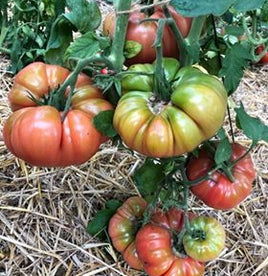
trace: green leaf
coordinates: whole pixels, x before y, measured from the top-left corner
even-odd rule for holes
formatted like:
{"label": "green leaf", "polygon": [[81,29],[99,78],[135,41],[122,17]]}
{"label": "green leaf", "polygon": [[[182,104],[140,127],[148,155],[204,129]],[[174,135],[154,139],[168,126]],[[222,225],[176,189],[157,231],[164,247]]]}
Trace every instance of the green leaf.
{"label": "green leaf", "polygon": [[125,43],[124,50],[124,56],[129,59],[134,57],[140,53],[143,47],[141,46],[143,45],[135,41],[129,40],[128,39]]}
{"label": "green leaf", "polygon": [[88,233],[93,236],[97,236],[96,235],[100,238],[104,238],[104,235],[103,230],[107,229],[109,222],[111,218],[116,212],[118,208],[122,205],[122,202],[113,199],[106,202],[106,208],[103,209],[98,211],[90,222],[88,223],[87,228]]}
{"label": "green leaf", "polygon": [[46,51],[45,58],[45,62],[47,63],[63,65],[63,57],[66,50],[69,46],[71,42],[73,39],[72,33],[73,27],[63,16],[59,16],[53,24]]}
{"label": "green leaf", "polygon": [[250,60],[252,60],[252,55],[250,54],[250,50],[246,48],[242,45],[238,43],[236,43],[230,48],[226,51],[226,55],[224,59],[222,64],[222,68],[219,73],[220,77],[225,77],[224,81],[224,85],[230,96],[230,94],[231,94],[235,91],[239,84],[243,76],[245,67],[247,66]]}
{"label": "green leaf", "polygon": [[118,134],[117,133],[113,126],[113,120],[114,110],[105,110],[107,111],[103,111],[96,115],[93,119],[93,124],[95,128],[103,134],[109,137],[114,137]]}
{"label": "green leaf", "polygon": [[268,142],[268,126],[261,122],[259,118],[256,118],[251,116],[247,114],[242,103],[241,103],[239,108],[235,108],[236,115],[237,127],[243,130],[244,134],[249,138],[254,141],[257,142],[261,140]]}
{"label": "green leaf", "polygon": [[245,12],[254,9],[256,9],[262,6],[265,0],[219,0],[215,1],[211,0],[200,0],[196,1],[190,0],[171,0],[170,4],[181,14],[185,16],[192,17],[197,17],[197,16],[213,14],[214,15],[219,16],[223,14],[228,11],[230,7],[234,7],[238,12]]}
{"label": "green leaf", "polygon": [[229,160],[231,156],[232,150],[231,146],[228,140],[228,138],[224,138],[226,139],[221,140],[217,147],[215,154],[214,159],[216,163],[217,164],[221,164],[225,161]]}
{"label": "green leaf", "polygon": [[228,25],[227,27],[226,25],[225,32],[226,34],[236,36],[236,37],[241,36],[244,34],[244,29],[243,27]]}
{"label": "green leaf", "polygon": [[67,5],[71,12],[64,15],[81,33],[85,33],[89,31],[92,31],[98,28],[101,22],[101,13],[96,2],[97,1],[89,0],[67,0]]}
{"label": "green leaf", "polygon": [[162,164],[156,163],[151,159],[147,158],[143,165],[138,169],[135,171],[134,178],[135,183],[138,189],[142,196],[146,198],[151,195],[156,191],[158,187],[165,178],[164,170],[164,166]]}
{"label": "green leaf", "polygon": [[217,134],[217,136],[218,136],[220,140],[225,140],[223,139],[227,138],[227,136],[225,130],[222,128],[221,127]]}
{"label": "green leaf", "polygon": [[257,9],[264,5],[265,0],[237,0],[233,7],[236,10],[240,12],[244,12]]}
{"label": "green leaf", "polygon": [[65,53],[64,58],[65,61],[69,59],[70,58],[75,58],[80,59],[89,58],[93,56],[98,52],[110,46],[110,39],[107,37],[101,37],[92,32],[88,32],[75,40],[67,49]]}
{"label": "green leaf", "polygon": [[221,15],[227,11],[231,5],[235,3],[237,1],[235,0],[219,0],[215,1],[209,0],[200,0],[196,1],[190,0],[171,0],[170,5],[171,5],[181,14],[185,16],[194,17],[211,14],[217,15]]}

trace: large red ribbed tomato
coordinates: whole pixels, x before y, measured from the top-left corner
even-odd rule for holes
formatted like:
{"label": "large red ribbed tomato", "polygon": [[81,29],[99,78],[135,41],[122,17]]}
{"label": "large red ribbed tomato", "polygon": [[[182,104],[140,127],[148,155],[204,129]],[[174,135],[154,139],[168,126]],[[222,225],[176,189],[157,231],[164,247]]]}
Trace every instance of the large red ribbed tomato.
{"label": "large red ribbed tomato", "polygon": [[[221,126],[224,120],[227,103],[227,93],[221,81],[214,76],[204,73],[200,69],[192,67],[186,67],[179,69],[179,64],[177,60],[170,58],[166,58],[162,60],[166,77],[170,84],[170,101],[160,101],[154,93],[154,85],[153,76],[140,74],[135,74],[126,75],[122,81],[122,89],[124,94],[119,101],[114,114],[113,123],[115,128],[125,144],[130,148],[147,156],[159,158],[178,156],[186,152],[189,152],[196,148],[201,142],[210,138],[216,133]],[[136,64],[129,68],[129,72],[140,72],[153,73],[155,68],[155,64]]]}
{"label": "large red ribbed tomato", "polygon": [[[86,75],[82,74],[77,79],[75,91],[70,108],[67,113],[65,118],[62,122],[62,111],[50,105],[45,105],[37,106],[36,102],[31,99],[31,97],[38,101],[46,102],[49,95],[54,90],[69,76],[70,72],[65,68],[55,65],[48,65],[41,62],[35,62],[22,69],[15,77],[13,86],[8,96],[10,102],[11,108],[14,112],[5,123],[3,131],[4,140],[7,147],[14,155],[22,159],[35,166],[64,166],[80,164],[86,161],[96,153],[100,145],[106,138],[93,127],[92,122],[92,118],[101,111],[112,109],[111,104],[104,99],[101,91],[92,85],[91,81]],[[62,98],[63,105],[64,104],[68,91]]]}
{"label": "large red ribbed tomato", "polygon": [[[137,234],[136,239],[136,248],[138,256],[142,263],[147,274],[151,276],[199,276],[203,275],[205,269],[203,264],[189,257],[180,255],[176,251],[172,243],[173,242],[172,235],[172,231],[181,232],[183,225],[183,211],[178,209],[172,208],[166,213],[159,211],[151,217],[151,222],[140,229]],[[190,220],[194,218],[195,214],[189,213],[188,215]]]}
{"label": "large red ribbed tomato", "polygon": [[138,229],[139,220],[141,220],[144,212],[147,206],[147,202],[138,196],[134,196],[127,199],[121,207],[117,210],[116,214],[112,217],[110,221],[108,230],[112,243],[116,250],[123,254],[123,258],[128,264],[130,266],[138,270],[142,270],[143,266],[137,256],[135,245],[135,239],[136,233]]}
{"label": "large red ribbed tomato", "polygon": [[[150,63],[154,61],[156,57],[156,53],[153,45],[156,38],[157,29],[158,25],[156,21],[150,21],[139,23],[141,21],[149,18],[153,19],[157,19],[164,18],[164,14],[161,7],[157,7],[154,13],[149,17],[143,12],[134,12],[130,13],[128,21],[128,27],[126,37],[126,41],[134,41],[140,43],[142,47],[141,51],[134,57],[127,60],[127,65],[138,63]],[[168,57],[179,58],[179,52],[175,37],[171,30],[169,26],[165,26],[163,34],[163,56]],[[191,26],[192,18],[186,18],[176,12],[173,7],[169,6],[169,11],[175,21],[183,36],[186,37],[189,32]],[[115,25],[115,13],[113,12],[108,14],[104,20],[103,28],[104,34],[108,35],[112,38],[114,33]]]}
{"label": "large red ribbed tomato", "polygon": [[[254,165],[250,156],[251,155],[246,155],[243,159],[239,161],[233,166],[231,170],[234,179],[233,183],[222,171],[217,171],[212,174],[208,180],[203,181],[199,184],[191,187],[191,191],[207,205],[216,209],[230,209],[234,207],[244,200],[251,192],[252,184],[255,178],[255,172]],[[189,180],[195,180],[207,174],[214,164],[214,159],[211,154],[203,149],[201,149],[198,157],[193,157],[191,158],[187,167],[187,173]],[[236,143],[232,145],[231,163],[245,154],[246,150],[242,145]]]}

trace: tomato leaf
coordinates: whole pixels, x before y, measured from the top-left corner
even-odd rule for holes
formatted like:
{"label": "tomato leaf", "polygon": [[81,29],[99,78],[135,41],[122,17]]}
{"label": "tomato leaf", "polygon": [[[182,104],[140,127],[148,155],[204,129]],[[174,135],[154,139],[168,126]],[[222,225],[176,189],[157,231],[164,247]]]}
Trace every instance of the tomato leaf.
{"label": "tomato leaf", "polygon": [[90,31],[75,40],[67,49],[65,53],[64,58],[65,61],[69,59],[70,58],[75,58],[79,59],[88,58],[93,56],[98,52],[110,46],[110,39],[107,37],[103,37],[99,36],[93,32]]}
{"label": "tomato leaf", "polygon": [[113,199],[106,202],[106,208],[98,211],[95,215],[93,219],[88,223],[87,227],[87,231],[90,235],[94,236],[98,236],[99,238],[103,238],[104,236],[103,230],[105,230],[108,226],[109,222],[111,218],[116,212],[117,210],[122,204],[121,202]]}
{"label": "tomato leaf", "polygon": [[238,36],[242,36],[244,33],[245,32],[243,27],[228,25],[227,27],[226,25],[225,32],[226,34],[231,35],[238,37]]}
{"label": "tomato leaf", "polygon": [[109,137],[114,137],[118,134],[117,133],[113,126],[113,120],[114,110],[105,110],[107,111],[103,111],[96,115],[93,119],[93,123],[94,127],[98,130],[103,134]]}
{"label": "tomato leaf", "polygon": [[238,43],[236,43],[230,48],[226,51],[226,55],[223,61],[222,68],[219,73],[220,77],[225,77],[224,81],[224,85],[229,94],[229,95],[233,93],[239,85],[240,81],[243,77],[244,69],[248,64],[251,59],[252,61],[252,55],[250,54],[250,50]]}
{"label": "tomato leaf", "polygon": [[225,13],[229,8],[233,6],[237,11],[242,12],[248,11],[254,9],[256,9],[262,6],[265,0],[242,0],[244,1],[238,0],[219,0],[215,1],[201,0],[196,1],[190,0],[171,0],[170,4],[181,14],[185,16],[194,17],[211,14],[219,16]]}
{"label": "tomato leaf", "polygon": [[265,1],[266,0],[253,0],[255,1],[250,0],[246,0],[240,1],[242,0],[236,0],[236,1],[233,7],[236,10],[240,12],[244,12],[257,9],[263,6]]}
{"label": "tomato leaf", "polygon": [[89,0],[67,0],[67,5],[71,12],[64,15],[81,33],[85,33],[89,31],[92,31],[98,28],[101,22],[101,13],[96,2],[97,1]]}
{"label": "tomato leaf", "polygon": [[143,45],[135,41],[129,40],[128,39],[125,43],[124,52],[124,56],[129,59],[134,57],[140,53],[143,47],[141,46]]}
{"label": "tomato leaf", "polygon": [[65,19],[64,16],[59,16],[53,24],[50,36],[48,42],[46,50],[45,58],[45,62],[48,63],[54,64],[63,65],[63,56],[66,50],[73,39],[72,33],[73,27],[70,23],[70,22]]}
{"label": "tomato leaf", "polygon": [[217,165],[221,164],[225,161],[229,160],[231,156],[232,150],[231,146],[228,140],[228,138],[223,138],[225,139],[221,140],[217,147],[215,154],[214,159]]}
{"label": "tomato leaf", "polygon": [[258,118],[253,117],[247,114],[242,103],[240,103],[240,107],[239,108],[235,108],[236,115],[237,127],[243,130],[244,134],[249,138],[256,142],[262,140],[266,142],[268,142],[268,126],[261,122],[262,121]]}
{"label": "tomato leaf", "polygon": [[165,178],[164,169],[165,168],[162,164],[156,163],[151,159],[147,158],[143,165],[138,169],[135,171],[134,178],[135,183],[138,189],[142,196],[146,198],[150,198],[151,195],[154,194],[158,187],[164,179]]}

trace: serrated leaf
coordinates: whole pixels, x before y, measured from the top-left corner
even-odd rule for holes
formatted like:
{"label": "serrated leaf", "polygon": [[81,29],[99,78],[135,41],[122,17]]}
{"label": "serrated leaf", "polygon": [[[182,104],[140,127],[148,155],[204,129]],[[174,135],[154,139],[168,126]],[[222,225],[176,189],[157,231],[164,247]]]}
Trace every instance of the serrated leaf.
{"label": "serrated leaf", "polygon": [[215,154],[214,159],[217,165],[221,164],[225,161],[229,160],[231,156],[232,150],[231,146],[228,140],[228,138],[224,138],[226,139],[221,140],[218,145]]}
{"label": "serrated leaf", "polygon": [[181,14],[185,16],[192,17],[196,17],[198,16],[212,14],[217,15],[221,15],[224,13],[228,10],[230,6],[236,2],[236,0],[217,0],[216,2],[213,0],[200,0],[196,1],[190,0],[171,0],[170,5],[171,5]]}
{"label": "serrated leaf", "polygon": [[256,118],[251,116],[247,114],[244,108],[242,103],[241,103],[239,108],[235,108],[237,124],[237,127],[243,130],[244,133],[247,137],[256,142],[262,140],[266,142],[268,142],[268,126],[261,122],[259,118]]}
{"label": "serrated leaf", "polygon": [[70,13],[65,14],[65,16],[77,29],[79,31],[82,33],[87,33],[85,32],[96,30],[99,26],[101,22],[101,13],[96,2],[97,1],[89,0],[67,0],[67,5],[70,10]]}
{"label": "serrated leaf", "polygon": [[93,56],[98,52],[110,46],[110,39],[107,37],[101,37],[97,35],[93,32],[88,32],[75,40],[68,48],[65,53],[64,58],[65,61],[70,58],[75,58],[80,59],[89,58]]}
{"label": "serrated leaf", "polygon": [[216,2],[213,0],[200,0],[196,1],[190,0],[171,0],[170,4],[181,14],[185,16],[192,17],[197,17],[197,16],[213,14],[214,15],[219,16],[223,14],[228,11],[230,7],[234,7],[238,12],[245,12],[254,9],[256,9],[262,6],[265,0],[242,0],[244,1],[238,0],[217,0]]}
{"label": "serrated leaf", "polygon": [[115,213],[116,211],[122,204],[123,203],[119,201],[114,199],[112,199],[106,202],[106,208],[114,211]]}
{"label": "serrated leaf", "polygon": [[217,134],[217,136],[218,136],[220,140],[225,140],[223,139],[227,138],[227,136],[225,130],[222,128],[221,127]]}
{"label": "serrated leaf", "polygon": [[250,50],[246,48],[242,45],[238,43],[236,43],[230,48],[226,51],[226,55],[224,59],[223,58],[222,68],[219,73],[220,77],[224,77],[224,85],[229,94],[229,95],[233,93],[235,91],[239,84],[243,76],[245,67],[247,66],[249,62],[252,58],[252,55],[250,54]]}
{"label": "serrated leaf", "polygon": [[50,36],[48,42],[46,50],[45,58],[45,62],[48,63],[54,64],[63,65],[63,57],[66,50],[70,44],[73,39],[72,30],[73,32],[73,27],[63,16],[59,16],[53,24]]}
{"label": "serrated leaf", "polygon": [[96,129],[106,136],[110,137],[114,137],[118,134],[117,133],[113,126],[113,120],[114,110],[105,110],[107,111],[103,111],[96,115],[93,119],[93,124]]}
{"label": "serrated leaf", "polygon": [[165,177],[164,171],[164,167],[162,164],[156,163],[152,160],[150,159],[146,159],[145,163],[138,169],[135,171],[134,178],[135,183],[139,191],[143,197],[147,197],[153,194],[164,179]]}
{"label": "serrated leaf", "polygon": [[244,12],[257,9],[263,6],[265,1],[266,0],[246,0],[240,1],[242,0],[237,0],[233,7],[236,10],[240,12]]}
{"label": "serrated leaf", "polygon": [[97,212],[92,220],[88,223],[87,228],[88,233],[93,236],[98,235],[96,234],[101,234],[101,231],[105,229],[108,226],[109,222],[109,221],[114,214],[115,212],[112,210],[108,209],[104,209]]}
{"label": "serrated leaf", "polygon": [[244,33],[245,32],[243,27],[228,25],[227,27],[226,25],[225,32],[226,34],[231,35],[238,37],[238,36],[242,36]]}

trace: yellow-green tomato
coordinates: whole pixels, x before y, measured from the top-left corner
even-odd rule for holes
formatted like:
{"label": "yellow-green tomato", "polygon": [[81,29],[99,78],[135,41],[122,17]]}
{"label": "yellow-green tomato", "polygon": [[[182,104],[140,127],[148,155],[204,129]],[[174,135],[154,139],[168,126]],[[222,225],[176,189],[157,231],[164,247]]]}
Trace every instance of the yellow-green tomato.
{"label": "yellow-green tomato", "polygon": [[189,256],[195,260],[202,262],[207,262],[212,260],[219,256],[224,247],[225,243],[225,231],[222,225],[213,217],[200,216],[191,220],[190,223],[191,232],[184,235],[183,240],[184,249],[188,256]]}
{"label": "yellow-green tomato", "polygon": [[[203,72],[202,68],[186,67],[179,70],[179,62],[171,58],[165,58],[163,65],[166,77],[171,86],[171,96],[168,102],[159,101],[153,91],[153,75],[135,74],[127,75],[122,82],[123,95],[120,100],[115,111],[114,120],[114,126],[125,144],[132,149],[145,155],[156,158],[177,156],[191,151],[198,146],[201,142],[210,138],[216,133],[221,126],[224,120],[227,103],[227,93],[221,81],[216,77]],[[154,70],[154,64],[135,64],[128,69],[131,71],[153,74]]]}

